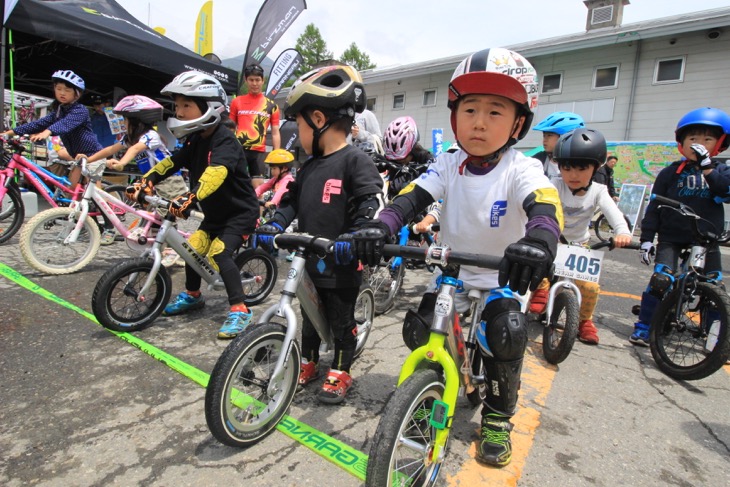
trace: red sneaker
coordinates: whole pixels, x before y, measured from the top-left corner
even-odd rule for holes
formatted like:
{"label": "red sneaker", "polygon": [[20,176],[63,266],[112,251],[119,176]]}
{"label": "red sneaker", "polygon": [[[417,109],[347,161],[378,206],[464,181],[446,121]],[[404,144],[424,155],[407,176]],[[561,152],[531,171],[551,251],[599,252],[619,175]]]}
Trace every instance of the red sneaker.
{"label": "red sneaker", "polygon": [[331,369],[328,374],[326,379],[317,397],[322,402],[330,404],[338,404],[344,401],[346,395],[353,383],[353,379],[347,372]]}
{"label": "red sneaker", "polygon": [[306,362],[303,361],[300,365],[300,372],[298,382],[299,386],[302,387],[313,380],[317,379],[320,376],[319,371],[318,364],[310,361]]}
{"label": "red sneaker", "polygon": [[578,339],[582,342],[588,344],[597,345],[599,342],[598,331],[594,324],[591,320],[584,320],[579,323]]}
{"label": "red sneaker", "polygon": [[529,313],[540,314],[544,313],[548,299],[549,295],[549,287],[544,289],[538,289],[533,292],[530,302],[528,311]]}

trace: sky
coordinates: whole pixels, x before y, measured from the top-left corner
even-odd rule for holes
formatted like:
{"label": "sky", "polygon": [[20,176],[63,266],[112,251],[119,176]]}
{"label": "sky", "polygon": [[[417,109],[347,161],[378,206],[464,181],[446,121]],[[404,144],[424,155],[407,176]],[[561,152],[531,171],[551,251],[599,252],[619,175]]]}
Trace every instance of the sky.
{"label": "sky", "polygon": [[[588,11],[582,0],[448,0],[444,2],[417,0],[370,0],[363,2],[348,0],[306,0],[307,8],[270,52],[269,57],[273,59],[286,48],[293,48],[306,25],[313,23],[320,31],[328,49],[338,58],[353,41],[379,68],[414,63],[469,53],[490,47],[505,46],[584,31]],[[206,0],[117,0],[130,14],[151,27],[164,27],[167,36],[186,47],[193,49],[195,24],[199,10]],[[263,0],[213,0],[213,50],[222,60],[244,54],[253,23]],[[630,4],[624,7],[623,24],[727,6],[729,0],[631,0]]]}

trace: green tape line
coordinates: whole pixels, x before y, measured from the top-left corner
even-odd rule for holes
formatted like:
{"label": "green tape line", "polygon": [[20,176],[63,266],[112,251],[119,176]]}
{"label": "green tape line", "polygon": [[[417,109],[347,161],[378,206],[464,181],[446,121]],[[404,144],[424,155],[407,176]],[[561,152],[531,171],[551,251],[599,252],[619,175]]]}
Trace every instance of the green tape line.
{"label": "green tape line", "polygon": [[[365,476],[368,456],[344,443],[321,432],[310,426],[286,415],[277,426],[278,430],[359,479],[365,481]],[[150,344],[128,333],[106,330],[159,361],[163,363],[173,370],[203,387],[207,386],[210,375],[188,364]],[[101,326],[92,314],[66,301],[47,290],[34,283],[12,268],[0,262],[0,275],[22,287],[50,301],[75,312]]]}

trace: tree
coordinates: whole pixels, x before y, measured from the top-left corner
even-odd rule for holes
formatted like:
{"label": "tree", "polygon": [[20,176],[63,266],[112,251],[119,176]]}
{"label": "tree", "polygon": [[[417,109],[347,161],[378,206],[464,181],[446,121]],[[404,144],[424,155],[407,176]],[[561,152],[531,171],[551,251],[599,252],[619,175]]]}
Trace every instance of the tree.
{"label": "tree", "polygon": [[368,55],[361,51],[353,41],[343,53],[339,60],[343,63],[351,66],[360,71],[367,69],[372,69],[377,66],[373,63],[372,63]]}
{"label": "tree", "polygon": [[311,70],[315,66],[325,60],[333,58],[333,53],[328,51],[326,43],[323,39],[318,28],[313,23],[307,25],[302,35],[297,39],[296,48],[302,55],[303,61],[296,74],[297,77]]}

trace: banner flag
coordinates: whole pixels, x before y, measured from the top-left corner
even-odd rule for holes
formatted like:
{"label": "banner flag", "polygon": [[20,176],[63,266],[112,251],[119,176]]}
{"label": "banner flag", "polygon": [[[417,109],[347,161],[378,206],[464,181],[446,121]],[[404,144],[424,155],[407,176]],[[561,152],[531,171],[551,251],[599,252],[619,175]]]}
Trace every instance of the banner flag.
{"label": "banner flag", "polygon": [[274,63],[268,78],[265,96],[272,99],[276,96],[281,89],[283,85],[287,82],[302,63],[303,59],[300,53],[296,49],[290,48],[282,52]]}
{"label": "banner flag", "polygon": [[195,52],[202,56],[213,52],[212,27],[212,16],[213,0],[208,0],[201,8],[196,22],[195,33]]}
{"label": "banner flag", "polygon": [[[254,63],[261,63],[264,58],[303,10],[306,9],[306,0],[265,0],[255,19],[247,46],[241,73],[243,73],[247,65]],[[239,92],[244,80],[243,74],[239,86]]]}

